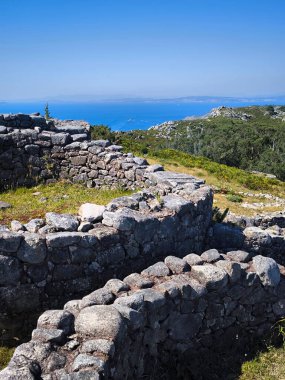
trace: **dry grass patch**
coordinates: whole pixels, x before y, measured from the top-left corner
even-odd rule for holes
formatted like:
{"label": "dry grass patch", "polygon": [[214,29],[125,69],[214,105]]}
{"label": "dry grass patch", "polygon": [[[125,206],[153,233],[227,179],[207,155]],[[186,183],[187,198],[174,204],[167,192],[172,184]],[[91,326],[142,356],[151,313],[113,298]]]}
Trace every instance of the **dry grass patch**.
{"label": "dry grass patch", "polygon": [[[271,205],[274,201],[266,198],[254,197],[243,197],[242,202],[233,202],[227,199],[227,194],[237,194],[240,192],[249,192],[253,194],[266,193],[271,193],[265,190],[254,191],[247,188],[232,180],[227,181],[219,178],[206,170],[201,168],[191,167],[187,167],[177,163],[161,159],[156,159],[147,157],[147,159],[150,164],[159,163],[163,165],[166,170],[189,174],[205,180],[207,184],[216,188],[220,189],[221,192],[215,194],[214,199],[214,205],[222,210],[229,208],[230,211],[238,215],[253,216],[262,212],[269,212],[280,211],[284,209],[284,205],[273,207]],[[252,203],[261,203],[268,204],[268,206],[257,208],[259,209],[254,209],[242,207],[243,202]],[[285,199],[285,183],[283,188],[279,187],[277,196],[278,195]]]}

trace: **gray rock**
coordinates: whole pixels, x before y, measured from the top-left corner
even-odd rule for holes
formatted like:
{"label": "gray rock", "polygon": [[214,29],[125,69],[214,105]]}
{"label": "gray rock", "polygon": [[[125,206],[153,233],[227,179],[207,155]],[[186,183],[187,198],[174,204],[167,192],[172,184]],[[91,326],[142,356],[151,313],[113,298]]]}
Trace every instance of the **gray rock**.
{"label": "gray rock", "polygon": [[129,285],[128,285],[122,281],[118,279],[111,279],[105,284],[105,288],[111,291],[112,293],[117,294],[117,293],[130,290],[130,289]]}
{"label": "gray rock", "polygon": [[147,308],[151,310],[156,310],[166,304],[166,301],[165,296],[156,290],[154,289],[142,289],[138,291],[137,292],[137,296],[142,295]]}
{"label": "gray rock", "polygon": [[138,294],[137,292],[133,294],[128,296],[122,297],[117,298],[114,302],[114,308],[116,304],[124,306],[138,311],[142,311],[143,310],[145,305],[144,296],[143,294]]}
{"label": "gray rock", "polygon": [[109,145],[106,149],[107,151],[120,152],[123,148],[122,146],[118,145]]}
{"label": "gray rock", "polygon": [[88,340],[84,342],[83,343],[81,347],[81,352],[84,353],[88,353],[99,352],[110,356],[113,357],[115,352],[115,346],[113,342],[105,339],[94,339],[92,340]]}
{"label": "gray rock", "polygon": [[87,232],[91,230],[92,228],[93,230],[94,225],[88,222],[84,222],[80,223],[80,224],[78,228],[78,232]]}
{"label": "gray rock", "polygon": [[164,171],[164,169],[162,165],[156,164],[152,164],[154,165],[149,165],[146,169],[145,171],[149,173],[153,173],[159,171]]}
{"label": "gray rock", "polygon": [[[100,380],[101,376],[98,373],[98,372],[93,369],[91,370],[87,370],[76,372],[69,374],[62,375],[60,378],[60,380]],[[50,380],[52,379],[47,379]]]}
{"label": "gray rock", "polygon": [[253,263],[252,261],[253,266],[263,285],[268,286],[276,287],[279,284],[280,280],[280,271],[276,261],[271,258],[267,257],[264,257],[260,255],[258,255],[253,258]]}
{"label": "gray rock", "polygon": [[174,256],[167,256],[164,261],[167,267],[175,274],[179,274],[190,270],[190,268],[187,262],[184,260]]}
{"label": "gray rock", "polygon": [[88,137],[86,133],[81,133],[79,134],[75,134],[71,135],[72,141],[74,142],[78,142],[76,141],[81,142],[87,140]]}
{"label": "gray rock", "polygon": [[133,159],[136,164],[140,166],[147,165],[148,165],[148,163],[146,159],[138,157],[134,157]]}
{"label": "gray rock", "polygon": [[45,222],[43,219],[33,219],[26,224],[24,226],[27,231],[32,233],[36,233],[38,232],[40,228],[44,226]]}
{"label": "gray rock", "polygon": [[175,195],[169,195],[162,197],[162,200],[164,207],[182,215],[190,211],[193,206],[190,202],[179,196]]}
{"label": "gray rock", "polygon": [[182,259],[188,263],[188,265],[192,266],[193,265],[202,265],[204,261],[202,260],[201,256],[200,256],[196,254],[192,253],[187,255]]}
{"label": "gray rock", "polygon": [[12,253],[17,251],[21,242],[22,238],[22,236],[16,233],[11,232],[7,232],[3,231],[5,232],[0,232],[0,251],[7,253]]}
{"label": "gray rock", "polygon": [[210,249],[201,254],[201,257],[205,262],[212,263],[220,259],[220,255],[218,251],[215,249]]}
{"label": "gray rock", "polygon": [[214,266],[209,264],[205,264],[207,265],[199,266],[192,266],[191,270],[191,274],[200,282],[205,284],[208,289],[218,289],[223,287],[227,284],[228,280],[228,276],[225,270]]}
{"label": "gray rock", "polygon": [[7,133],[7,128],[5,126],[1,126],[0,124],[0,134],[4,134]]}
{"label": "gray rock", "polygon": [[14,258],[0,255],[0,285],[4,286],[11,285],[16,285],[19,281],[21,277],[22,270],[20,264],[18,260]]}
{"label": "gray rock", "polygon": [[17,253],[17,256],[21,261],[32,264],[39,264],[43,262],[45,260],[47,251],[46,248],[45,238],[44,238],[37,234],[27,233],[25,234],[24,235],[24,239]]}
{"label": "gray rock", "polygon": [[100,288],[91,293],[83,298],[81,302],[81,308],[83,308],[94,305],[107,305],[112,303],[115,298],[115,297],[111,291],[106,288]]}
{"label": "gray rock", "polygon": [[240,264],[236,262],[232,262],[227,260],[221,260],[216,263],[216,266],[225,270],[228,274],[231,282],[236,282],[240,279],[241,275],[241,268]]}
{"label": "gray rock", "polygon": [[144,288],[148,288],[152,286],[153,285],[153,281],[152,280],[141,275],[137,273],[133,273],[123,279],[124,283],[125,283],[131,287],[136,287],[141,289]]}
{"label": "gray rock", "polygon": [[0,201],[0,210],[4,210],[12,207],[12,205],[6,202]]}
{"label": "gray rock", "polygon": [[132,210],[127,209],[123,209],[116,212],[110,212],[106,211],[103,215],[103,219],[102,223],[107,226],[113,227],[119,230],[120,231],[130,231],[134,229],[136,223],[135,216]]}
{"label": "gray rock", "polygon": [[72,366],[72,369],[75,371],[81,370],[82,368],[91,367],[95,366],[96,369],[100,371],[101,371],[104,369],[105,361],[98,357],[85,354],[79,354],[76,358]]}
{"label": "gray rock", "polygon": [[51,226],[57,230],[58,231],[76,231],[79,225],[78,219],[74,216],[69,214],[59,214],[51,212],[46,214],[46,220],[47,224]]}
{"label": "gray rock", "polygon": [[13,220],[11,223],[11,231],[13,232],[24,231],[25,229],[24,225],[18,221],[17,220]]}
{"label": "gray rock", "polygon": [[245,263],[249,262],[252,256],[253,255],[249,253],[244,251],[238,250],[237,251],[233,251],[227,252],[227,257],[234,261]]}
{"label": "gray rock", "polygon": [[141,312],[128,307],[119,303],[115,303],[113,306],[117,309],[124,318],[128,320],[128,326],[132,328],[134,330],[136,330],[140,328],[144,325],[145,321],[144,316]]}
{"label": "gray rock", "polygon": [[110,147],[110,141],[108,140],[93,140],[92,143],[97,146],[104,148],[108,147],[109,145]]}
{"label": "gray rock", "polygon": [[0,232],[10,232],[10,230],[7,225],[0,225]]}
{"label": "gray rock", "polygon": [[141,274],[144,275],[150,276],[161,277],[168,276],[170,273],[170,271],[167,265],[166,266],[163,262],[159,262],[155,264],[142,271]]}
{"label": "gray rock", "polygon": [[73,263],[78,263],[78,264],[82,263],[86,263],[90,262],[95,258],[95,254],[94,250],[90,248],[86,248],[78,246],[74,245],[76,246],[69,246],[69,250],[72,264]]}
{"label": "gray rock", "polygon": [[61,248],[69,246],[74,244],[79,243],[80,240],[82,236],[83,235],[79,232],[58,232],[56,233],[51,233],[46,235],[46,241],[48,246],[50,247],[57,248]]}
{"label": "gray rock", "polygon": [[244,229],[243,233],[246,238],[246,241],[249,242],[251,247],[255,245],[253,244],[256,243],[256,249],[258,250],[260,246],[270,246],[271,242],[271,236],[266,232],[260,228],[258,227],[248,227]]}
{"label": "gray rock", "polygon": [[42,342],[59,343],[59,344],[63,343],[65,339],[65,335],[63,331],[64,330],[56,329],[46,329],[41,328],[33,330],[32,335],[32,340],[34,340]]}
{"label": "gray rock", "polygon": [[103,218],[103,213],[105,212],[106,208],[105,206],[94,204],[89,203],[85,203],[80,206],[79,211],[79,215],[81,216],[81,220],[87,222],[97,222],[102,220]]}
{"label": "gray rock", "polygon": [[68,133],[56,133],[52,135],[51,136],[51,141],[53,145],[60,145],[60,146],[68,144],[71,140],[70,134]]}
{"label": "gray rock", "polygon": [[124,322],[122,317],[118,311],[114,307],[110,306],[100,305],[95,305],[97,306],[92,306],[82,309],[76,319],[75,324],[75,329],[76,333],[85,335],[86,336],[91,336],[102,339],[109,339],[113,340],[120,339],[124,331]]}
{"label": "gray rock", "polygon": [[58,329],[63,330],[66,335],[70,334],[73,332],[74,328],[74,317],[72,313],[66,310],[48,310],[43,313],[39,318],[37,324],[37,328],[39,329],[43,328],[44,329]]}

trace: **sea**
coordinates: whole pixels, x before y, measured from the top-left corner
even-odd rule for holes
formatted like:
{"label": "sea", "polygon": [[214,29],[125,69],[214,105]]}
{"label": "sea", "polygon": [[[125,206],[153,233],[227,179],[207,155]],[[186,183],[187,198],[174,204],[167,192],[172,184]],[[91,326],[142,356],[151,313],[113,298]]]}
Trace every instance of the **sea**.
{"label": "sea", "polygon": [[[174,101],[170,102],[160,101],[138,102],[95,102],[79,103],[71,102],[67,103],[59,102],[49,102],[49,109],[51,116],[60,119],[76,119],[88,121],[91,125],[106,124],[114,131],[128,131],[138,129],[144,130],[166,121],[179,120],[193,116],[201,116],[207,114],[213,108],[221,106],[236,107],[269,104],[264,101],[252,101],[240,102],[230,101],[221,103],[211,102],[184,102]],[[30,113],[39,112],[44,115],[45,102],[16,103],[8,102],[0,102],[0,113]]]}

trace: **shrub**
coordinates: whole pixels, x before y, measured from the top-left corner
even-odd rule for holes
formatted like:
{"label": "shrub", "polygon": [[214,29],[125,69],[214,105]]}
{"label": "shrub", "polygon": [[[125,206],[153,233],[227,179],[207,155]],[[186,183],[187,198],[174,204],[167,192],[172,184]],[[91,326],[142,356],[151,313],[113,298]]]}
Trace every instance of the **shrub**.
{"label": "shrub", "polygon": [[231,202],[240,203],[244,200],[243,199],[240,195],[232,194],[228,194],[226,197],[227,200]]}
{"label": "shrub", "polygon": [[91,138],[94,140],[99,140],[101,139],[106,140],[110,140],[112,143],[115,139],[115,135],[111,130],[111,128],[106,125],[95,125],[91,127]]}

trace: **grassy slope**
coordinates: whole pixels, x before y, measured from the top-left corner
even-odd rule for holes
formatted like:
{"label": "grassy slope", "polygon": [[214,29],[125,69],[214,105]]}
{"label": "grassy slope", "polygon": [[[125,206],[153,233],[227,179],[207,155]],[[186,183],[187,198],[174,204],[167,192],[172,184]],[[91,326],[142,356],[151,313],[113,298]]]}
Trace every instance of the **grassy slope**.
{"label": "grassy slope", "polygon": [[[77,213],[78,209],[80,205],[87,202],[101,204],[106,204],[114,198],[124,195],[130,194],[132,192],[118,189],[117,190],[89,189],[81,185],[59,182],[48,186],[40,185],[28,189],[26,188],[19,188],[15,190],[11,190],[0,194],[0,200],[11,204],[12,208],[4,210],[0,210],[0,224],[8,224],[14,219],[18,220],[23,223],[28,221],[33,218],[43,218],[46,212]],[[38,191],[40,195],[33,195],[33,193],[37,193]]]}

